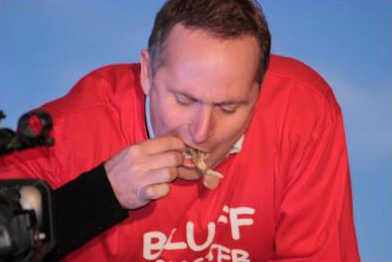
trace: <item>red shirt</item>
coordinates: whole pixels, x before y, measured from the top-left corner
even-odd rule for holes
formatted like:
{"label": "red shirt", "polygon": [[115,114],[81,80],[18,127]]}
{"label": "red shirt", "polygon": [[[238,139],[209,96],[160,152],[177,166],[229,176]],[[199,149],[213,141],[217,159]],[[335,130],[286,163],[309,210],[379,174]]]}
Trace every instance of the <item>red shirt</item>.
{"label": "red shirt", "polygon": [[[89,242],[66,257],[66,261],[257,261],[359,261],[357,245],[353,222],[350,177],[341,111],[329,86],[315,71],[295,60],[273,55],[262,88],[253,119],[245,134],[245,139],[240,153],[229,156],[215,169],[225,176],[216,190],[206,189],[200,181],[174,180],[169,195],[137,210],[130,211],[129,218]],[[52,187],[57,188],[103,162],[127,146],[139,141],[148,139],[145,121],[144,103],[145,99],[139,80],[139,64],[109,65],[85,76],[66,96],[43,106],[54,117],[54,128],[52,132],[56,146],[48,148],[43,147],[15,153],[4,158],[2,162],[7,178],[29,177],[46,179]]]}

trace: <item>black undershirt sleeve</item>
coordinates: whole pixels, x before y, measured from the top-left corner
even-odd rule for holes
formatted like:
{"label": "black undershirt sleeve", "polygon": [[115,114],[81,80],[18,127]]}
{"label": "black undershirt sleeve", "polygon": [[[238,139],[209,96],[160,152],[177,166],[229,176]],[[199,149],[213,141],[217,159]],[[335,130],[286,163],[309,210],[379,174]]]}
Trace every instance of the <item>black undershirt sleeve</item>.
{"label": "black undershirt sleeve", "polygon": [[102,164],[92,170],[83,174],[76,179],[66,184],[53,192],[53,205],[54,227],[56,238],[56,245],[49,254],[45,257],[44,261],[57,261],[72,251],[80,247],[89,240],[122,221],[128,217],[128,211],[122,207],[116,198],[105,171],[103,164]]}

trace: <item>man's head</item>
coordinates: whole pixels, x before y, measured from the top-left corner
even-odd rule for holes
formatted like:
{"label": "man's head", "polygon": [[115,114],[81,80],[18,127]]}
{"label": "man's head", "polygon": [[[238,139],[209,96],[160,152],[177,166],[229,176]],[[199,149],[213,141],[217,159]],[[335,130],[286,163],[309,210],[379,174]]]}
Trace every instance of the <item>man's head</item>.
{"label": "man's head", "polygon": [[267,23],[260,7],[257,2],[250,0],[171,0],[166,3],[157,14],[152,32],[149,39],[148,47],[150,55],[150,64],[152,75],[156,72],[160,65],[164,64],[165,60],[165,47],[166,41],[171,31],[175,25],[180,24],[190,29],[199,29],[207,32],[212,36],[222,39],[234,39],[246,35],[255,37],[261,50],[260,55],[260,61],[258,73],[258,82],[261,83],[268,66],[270,52],[271,38]]}
{"label": "man's head", "polygon": [[252,2],[243,0],[234,1],[222,0],[210,1],[175,0],[167,2],[158,14],[149,44],[149,49],[142,52],[141,63],[141,83],[145,94],[149,96],[151,117],[154,131],[159,136],[175,130],[186,144],[207,153],[206,163],[210,168],[220,163],[235,142],[243,135],[251,120],[260,89],[260,84],[268,64],[270,44],[270,36],[263,15]]}

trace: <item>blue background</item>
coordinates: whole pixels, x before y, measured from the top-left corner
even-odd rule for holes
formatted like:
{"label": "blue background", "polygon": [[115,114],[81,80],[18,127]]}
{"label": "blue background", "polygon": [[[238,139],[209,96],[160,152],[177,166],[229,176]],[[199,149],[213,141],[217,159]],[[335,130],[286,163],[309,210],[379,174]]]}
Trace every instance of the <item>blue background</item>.
{"label": "blue background", "polygon": [[[392,23],[392,2],[380,0],[344,1],[279,1],[261,1],[269,22],[273,38],[273,52],[298,58],[317,70],[331,85],[343,110],[351,166],[356,227],[363,261],[392,261],[392,138],[391,104],[392,94]],[[155,14],[162,4],[161,1],[20,1],[2,0],[0,7],[0,106],[8,117],[1,123],[2,127],[16,127],[17,120],[23,113],[44,103],[64,95],[77,80],[91,70],[109,63],[135,62],[139,60],[140,50],[146,46]]]}

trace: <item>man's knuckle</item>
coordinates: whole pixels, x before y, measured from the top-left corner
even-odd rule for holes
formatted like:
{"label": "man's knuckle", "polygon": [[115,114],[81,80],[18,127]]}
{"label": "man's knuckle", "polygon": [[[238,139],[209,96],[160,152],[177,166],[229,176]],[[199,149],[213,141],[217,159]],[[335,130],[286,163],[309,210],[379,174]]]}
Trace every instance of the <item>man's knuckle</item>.
{"label": "man's knuckle", "polygon": [[169,162],[170,166],[171,166],[175,165],[177,161],[177,157],[174,152],[170,152],[169,158]]}
{"label": "man's knuckle", "polygon": [[180,153],[176,152],[170,152],[169,157],[169,162],[170,166],[176,166],[181,163],[181,158]]}
{"label": "man's knuckle", "polygon": [[131,155],[132,156],[136,156],[140,154],[141,152],[141,145],[139,144],[135,144],[131,146],[129,150],[129,152]]}

